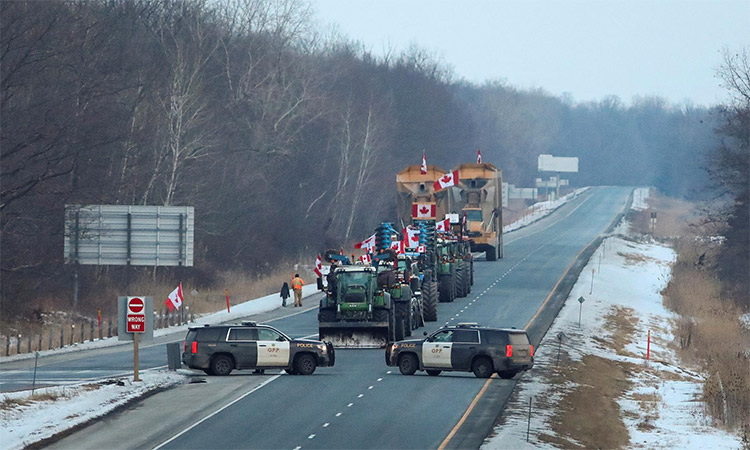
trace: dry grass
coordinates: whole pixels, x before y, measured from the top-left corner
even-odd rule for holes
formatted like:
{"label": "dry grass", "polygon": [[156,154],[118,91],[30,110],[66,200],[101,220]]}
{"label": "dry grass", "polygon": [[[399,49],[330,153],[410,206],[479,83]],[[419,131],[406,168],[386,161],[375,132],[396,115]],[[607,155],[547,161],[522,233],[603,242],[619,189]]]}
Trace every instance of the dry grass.
{"label": "dry grass", "polygon": [[[718,244],[709,240],[692,238],[683,223],[684,232],[679,234],[686,236],[678,241],[676,247],[678,255],[677,261],[673,267],[670,283],[663,291],[665,306],[680,315],[676,325],[677,350],[680,358],[703,369],[709,376],[704,385],[702,398],[708,411],[717,424],[732,430],[740,430],[744,437],[746,448],[750,448],[750,359],[747,352],[750,347],[750,330],[744,329],[738,320],[742,312],[731,299],[722,297],[722,287],[714,271],[713,258]],[[668,203],[662,198],[663,205]]]}
{"label": "dry grass", "polygon": [[634,310],[631,308],[616,306],[605,317],[604,329],[611,333],[609,339],[604,340],[608,345],[606,346],[614,350],[618,355],[627,356],[635,356],[631,352],[627,352],[625,348],[630,342],[630,338],[635,335],[638,323],[638,319],[634,314]]}
{"label": "dry grass", "polygon": [[36,402],[46,402],[55,401],[63,395],[48,393],[42,393],[23,398],[12,398],[4,399],[0,404],[0,410],[5,411],[10,411],[17,408],[26,406]]}
{"label": "dry grass", "polygon": [[690,231],[688,225],[698,221],[698,213],[693,203],[664,196],[655,189],[651,189],[647,209],[642,211],[632,211],[628,216],[631,223],[631,230],[637,233],[650,235],[652,230],[650,219],[652,211],[657,214],[657,219],[653,234],[656,239],[668,239],[683,236]]}
{"label": "dry grass", "polygon": [[628,379],[629,364],[619,362],[587,354],[581,361],[572,363],[559,375],[568,382],[572,382],[575,386],[563,394],[550,424],[556,436],[544,435],[539,436],[540,440],[562,448],[624,448],[629,443],[629,433],[620,415],[620,409],[616,400],[630,388],[631,383]]}

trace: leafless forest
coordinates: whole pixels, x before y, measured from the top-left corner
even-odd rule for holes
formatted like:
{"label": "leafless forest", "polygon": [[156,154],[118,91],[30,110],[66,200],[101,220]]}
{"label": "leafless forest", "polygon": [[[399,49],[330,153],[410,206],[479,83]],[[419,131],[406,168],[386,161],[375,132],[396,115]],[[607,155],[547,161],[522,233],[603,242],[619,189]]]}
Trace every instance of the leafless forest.
{"label": "leafless forest", "polygon": [[[486,160],[502,168],[505,180],[518,186],[532,186],[539,153],[580,157],[580,173],[571,178],[571,185],[651,185],[672,196],[695,198],[707,193],[730,200],[710,215],[730,230],[726,235],[738,253],[728,255],[724,273],[742,290],[748,274],[748,69],[746,55],[727,55],[722,80],[740,80],[737,86],[726,85],[738,101],[722,106],[674,105],[655,97],[635,99],[629,106],[614,96],[594,103],[578,103],[540,91],[523,91],[498,81],[477,86],[459,79],[427,50],[416,48],[379,58],[345,37],[325,34],[311,21],[314,5],[292,0],[179,1],[175,0],[94,0],[86,1],[0,1],[1,164],[0,223],[2,282],[0,312],[4,317],[30,315],[42,298],[70,302],[71,270],[63,264],[64,204],[139,204],[196,206],[195,268],[162,271],[198,286],[211,285],[217,270],[233,269],[252,274],[272,268],[283,261],[311,259],[324,248],[348,245],[368,235],[376,224],[395,215],[395,173],[407,165],[419,163],[424,151],[429,163],[447,168],[472,160],[478,147]],[[81,296],[92,296],[93,280],[122,277],[119,268],[84,268]]]}

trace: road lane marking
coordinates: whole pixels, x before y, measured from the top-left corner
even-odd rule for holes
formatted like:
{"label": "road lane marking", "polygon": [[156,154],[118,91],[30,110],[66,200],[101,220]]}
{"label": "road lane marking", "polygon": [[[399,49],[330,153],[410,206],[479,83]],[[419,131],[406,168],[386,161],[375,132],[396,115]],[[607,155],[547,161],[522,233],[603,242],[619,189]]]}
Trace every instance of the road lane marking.
{"label": "road lane marking", "polygon": [[335,414],[335,417],[339,417],[343,414],[340,412],[339,412]]}
{"label": "road lane marking", "polygon": [[358,398],[362,398],[364,395],[365,394],[360,394],[359,393]]}
{"label": "road lane marking", "polygon": [[324,423],[323,426],[323,428],[325,428],[329,426],[331,424],[329,423]]}
{"label": "road lane marking", "polygon": [[346,406],[349,407],[353,406],[354,403],[350,403]]}
{"label": "road lane marking", "polygon": [[382,378],[378,378],[378,381],[383,381],[383,379]]}
{"label": "road lane marking", "polygon": [[473,400],[464,414],[445,439],[438,448],[438,450],[444,450],[447,445],[463,424],[473,410],[476,405],[487,389],[490,383],[495,376],[494,373],[485,383],[481,390]]}
{"label": "road lane marking", "polygon": [[215,416],[236,403],[280,377],[280,375],[275,375],[234,400],[186,428],[169,439],[154,447],[153,450],[157,450],[170,443],[194,428],[209,419]]}
{"label": "road lane marking", "polygon": [[308,436],[308,439],[313,439],[316,435],[314,434],[312,434]]}

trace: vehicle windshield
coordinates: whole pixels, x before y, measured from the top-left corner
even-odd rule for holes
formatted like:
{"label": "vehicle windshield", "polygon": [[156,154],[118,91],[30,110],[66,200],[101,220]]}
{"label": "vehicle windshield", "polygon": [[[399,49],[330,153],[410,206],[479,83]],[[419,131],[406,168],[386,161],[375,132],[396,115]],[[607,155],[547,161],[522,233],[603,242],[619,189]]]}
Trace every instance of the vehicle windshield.
{"label": "vehicle windshield", "polygon": [[480,222],[484,221],[483,220],[482,215],[482,211],[478,209],[476,210],[465,210],[466,218],[467,221]]}

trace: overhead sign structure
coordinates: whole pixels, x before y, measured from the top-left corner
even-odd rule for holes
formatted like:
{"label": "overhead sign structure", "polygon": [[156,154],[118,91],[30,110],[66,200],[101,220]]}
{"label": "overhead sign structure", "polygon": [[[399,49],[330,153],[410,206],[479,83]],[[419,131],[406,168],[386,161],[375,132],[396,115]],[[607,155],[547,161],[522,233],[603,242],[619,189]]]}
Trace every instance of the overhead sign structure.
{"label": "overhead sign structure", "polygon": [[188,266],[193,266],[194,218],[194,207],[190,206],[101,205],[66,205],[64,252],[66,263],[90,265]]}
{"label": "overhead sign structure", "polygon": [[538,172],[567,172],[578,173],[578,157],[558,157],[548,154],[540,154],[538,157]]}
{"label": "overhead sign structure", "polygon": [[128,297],[127,304],[127,315],[126,319],[127,325],[126,331],[129,333],[145,333],[145,301],[139,297]]}

